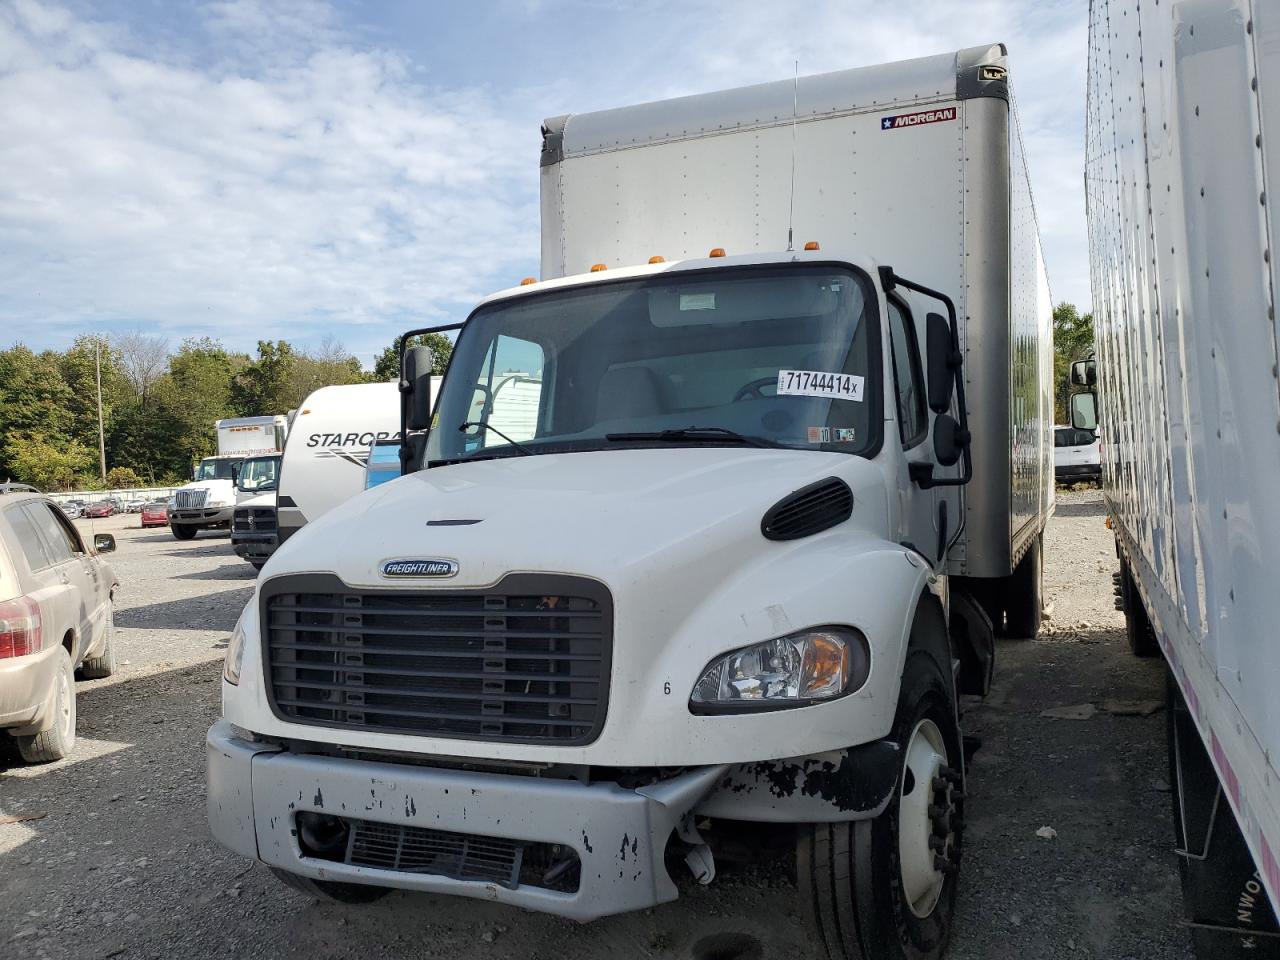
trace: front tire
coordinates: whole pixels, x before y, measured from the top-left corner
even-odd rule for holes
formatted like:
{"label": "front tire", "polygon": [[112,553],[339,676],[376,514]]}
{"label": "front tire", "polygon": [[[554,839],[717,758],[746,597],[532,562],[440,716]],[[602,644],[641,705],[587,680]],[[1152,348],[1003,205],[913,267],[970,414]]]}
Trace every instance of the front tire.
{"label": "front tire", "polygon": [[946,950],[954,912],[963,828],[963,797],[960,791],[961,742],[949,683],[931,656],[923,651],[913,651],[907,660],[893,733],[903,752],[903,770],[890,804],[880,816],[870,820],[800,826],[798,835],[797,878],[809,925],[829,960],[937,960]]}
{"label": "front tire", "polygon": [[171,530],[176,540],[183,541],[187,541],[193,539],[196,535],[199,529],[198,527],[187,525],[171,525]]}
{"label": "front tire", "polygon": [[316,900],[349,904],[361,904],[370,903],[380,899],[391,892],[391,888],[369,885],[317,880],[274,867],[269,867],[271,871],[280,882]]}
{"label": "front tire", "polygon": [[75,745],[76,711],[74,667],[69,652],[61,645],[54,655],[59,659],[54,681],[54,723],[49,729],[36,734],[15,737],[19,751],[25,763],[47,763],[65,758]]}

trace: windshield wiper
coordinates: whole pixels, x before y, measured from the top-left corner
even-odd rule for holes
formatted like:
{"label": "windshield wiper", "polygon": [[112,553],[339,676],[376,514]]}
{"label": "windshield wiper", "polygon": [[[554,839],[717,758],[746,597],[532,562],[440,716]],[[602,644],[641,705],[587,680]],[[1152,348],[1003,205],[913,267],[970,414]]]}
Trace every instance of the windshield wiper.
{"label": "windshield wiper", "polygon": [[699,427],[691,427],[668,429],[659,431],[610,433],[605,435],[606,440],[612,442],[695,442],[707,440],[726,442],[765,448],[776,448],[782,445],[757,437],[744,435],[727,428],[715,426]]}
{"label": "windshield wiper", "polygon": [[486,431],[491,431],[498,435],[501,439],[506,440],[509,444],[523,455],[534,455],[533,451],[512,439],[496,428],[485,422],[469,421],[464,421],[458,428],[459,432],[465,432],[468,428],[476,427]]}

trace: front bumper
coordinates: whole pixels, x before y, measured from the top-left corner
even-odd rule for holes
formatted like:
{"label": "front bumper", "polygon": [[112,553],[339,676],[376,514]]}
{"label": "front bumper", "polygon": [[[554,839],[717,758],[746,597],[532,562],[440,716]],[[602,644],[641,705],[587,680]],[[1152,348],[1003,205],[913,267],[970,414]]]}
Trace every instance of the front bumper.
{"label": "front bumper", "polygon": [[275,551],[278,545],[278,536],[274,533],[245,533],[232,531],[231,540],[234,552],[240,557],[248,561],[266,561]]}
{"label": "front bumper", "polygon": [[175,509],[169,512],[169,524],[194,524],[209,525],[225,523],[229,525],[232,520],[234,511],[234,505],[229,505],[225,507],[212,507],[189,509]]}
{"label": "front bumper", "polygon": [[[236,737],[229,722],[219,720],[207,734],[207,810],[211,830],[216,840],[235,852],[294,873],[317,879],[370,884],[492,900],[582,921],[642,909],[677,898],[677,890],[665,867],[664,856],[669,835],[727,771],[727,765],[700,767],[668,780],[631,790],[611,783],[594,784],[286,753]],[[511,886],[428,874],[354,866],[304,855],[298,843],[295,816],[305,811],[460,834],[554,844],[573,848],[581,863],[578,891],[563,892],[525,884]]]}

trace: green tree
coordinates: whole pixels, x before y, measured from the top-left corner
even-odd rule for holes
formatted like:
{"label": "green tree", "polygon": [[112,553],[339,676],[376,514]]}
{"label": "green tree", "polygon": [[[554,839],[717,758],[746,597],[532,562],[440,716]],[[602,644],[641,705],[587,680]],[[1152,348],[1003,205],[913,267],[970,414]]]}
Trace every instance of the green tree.
{"label": "green tree", "polygon": [[288,409],[290,379],[298,358],[288,342],[260,340],[258,344],[258,357],[236,373],[230,384],[230,396],[233,407],[243,416],[271,415],[284,412]]}
{"label": "green tree", "polygon": [[74,439],[50,439],[46,434],[36,431],[13,431],[6,434],[3,447],[4,459],[11,479],[32,484],[42,490],[68,490],[84,485],[87,473],[91,472],[96,463],[96,450],[88,447]]}
{"label": "green tree", "polygon": [[[430,333],[413,338],[410,342],[410,346],[429,346],[433,354],[432,374],[438,376],[443,374],[450,358],[454,344],[444,333]],[[400,375],[399,362],[399,348],[401,337],[396,337],[392,344],[384,350],[374,364],[373,382],[384,382],[398,380]]]}
{"label": "green tree", "polygon": [[38,355],[19,343],[8,350],[0,351],[0,477],[16,477],[21,472],[16,462],[10,458],[10,450],[21,451],[21,444],[10,444],[19,435],[37,434],[48,443],[55,446],[68,440],[72,421],[70,409],[71,391],[62,377],[57,353],[45,352]]}
{"label": "green tree", "polygon": [[106,487],[110,489],[123,489],[143,486],[143,479],[132,468],[116,466],[107,471]]}
{"label": "green tree", "polygon": [[1054,343],[1054,373],[1055,423],[1069,423],[1069,397],[1072,392],[1069,380],[1070,365],[1074,361],[1087,358],[1093,350],[1094,342],[1093,318],[1091,313],[1080,315],[1075,305],[1064,301],[1056,306],[1053,313]]}
{"label": "green tree", "polygon": [[283,407],[273,412],[280,414],[299,407],[309,394],[322,387],[370,382],[369,375],[363,371],[358,359],[347,351],[341,342],[327,335],[316,349],[296,352],[294,363],[290,371]]}

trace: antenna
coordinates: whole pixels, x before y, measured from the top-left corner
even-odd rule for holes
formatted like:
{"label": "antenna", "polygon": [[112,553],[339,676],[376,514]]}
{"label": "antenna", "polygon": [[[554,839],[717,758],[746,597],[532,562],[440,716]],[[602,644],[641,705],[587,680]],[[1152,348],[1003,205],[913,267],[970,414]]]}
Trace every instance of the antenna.
{"label": "antenna", "polygon": [[795,71],[793,83],[793,111],[791,129],[792,134],[791,153],[790,196],[788,231],[787,252],[793,252],[793,231],[795,184],[796,125],[796,120],[798,101],[798,58],[795,62]]}

